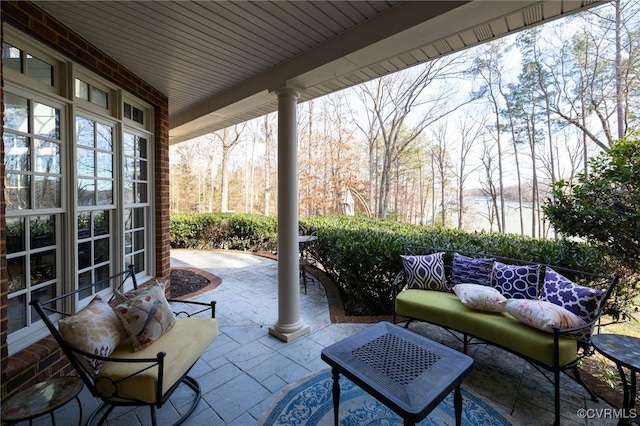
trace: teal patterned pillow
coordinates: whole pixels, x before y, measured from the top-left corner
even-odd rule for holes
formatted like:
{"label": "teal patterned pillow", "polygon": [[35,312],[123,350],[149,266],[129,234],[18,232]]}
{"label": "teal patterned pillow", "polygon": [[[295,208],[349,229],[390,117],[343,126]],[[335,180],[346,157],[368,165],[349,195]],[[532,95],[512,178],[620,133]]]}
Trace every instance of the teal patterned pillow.
{"label": "teal patterned pillow", "polygon": [[446,281],[444,265],[443,252],[433,254],[416,256],[417,255],[401,255],[403,261],[404,269],[409,287],[419,289],[443,291],[450,291]]}

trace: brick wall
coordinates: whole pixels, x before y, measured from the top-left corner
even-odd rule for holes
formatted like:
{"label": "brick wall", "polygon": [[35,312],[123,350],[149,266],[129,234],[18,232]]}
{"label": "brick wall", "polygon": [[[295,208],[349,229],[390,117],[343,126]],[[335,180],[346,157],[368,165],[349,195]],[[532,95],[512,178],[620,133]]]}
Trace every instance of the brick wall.
{"label": "brick wall", "polygon": [[[168,278],[170,266],[169,239],[169,214],[168,101],[167,97],[106,55],[29,1],[1,0],[0,5],[0,32],[7,25],[11,25],[101,76],[115,83],[124,89],[153,105],[155,116],[154,130],[156,167],[154,173],[155,186],[156,232],[156,271],[158,278]],[[60,352],[52,338],[45,339],[13,356],[8,357],[7,336],[7,299],[8,283],[6,267],[6,233],[4,186],[3,177],[0,195],[0,339],[2,399],[27,386],[50,377],[68,374],[70,370],[67,360]],[[4,177],[4,144],[0,144],[0,175]],[[0,86],[4,88],[1,67],[0,69]]]}

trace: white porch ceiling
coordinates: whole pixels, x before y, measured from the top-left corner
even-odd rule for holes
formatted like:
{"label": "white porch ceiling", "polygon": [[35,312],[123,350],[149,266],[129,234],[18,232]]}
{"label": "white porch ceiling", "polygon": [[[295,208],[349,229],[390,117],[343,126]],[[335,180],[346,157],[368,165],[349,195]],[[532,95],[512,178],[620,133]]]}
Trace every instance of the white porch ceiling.
{"label": "white porch ceiling", "polygon": [[337,1],[37,1],[38,6],[79,34],[121,64],[169,97],[170,143],[177,143],[275,111],[277,104],[273,90],[285,86],[299,88],[302,102],[532,26],[602,3],[598,0],[557,0],[543,1],[519,0],[425,1]]}

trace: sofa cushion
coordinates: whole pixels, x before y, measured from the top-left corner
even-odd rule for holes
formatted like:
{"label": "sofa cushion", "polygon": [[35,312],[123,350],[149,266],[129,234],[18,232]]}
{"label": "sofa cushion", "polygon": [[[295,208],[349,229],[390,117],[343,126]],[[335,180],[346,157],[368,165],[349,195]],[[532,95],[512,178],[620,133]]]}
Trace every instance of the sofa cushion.
{"label": "sofa cushion", "polygon": [[427,255],[401,255],[408,284],[409,288],[415,288],[442,291],[449,291],[446,281],[443,254],[443,252]]}
{"label": "sofa cushion", "polygon": [[584,320],[561,306],[548,302],[540,300],[529,300],[511,299],[507,301],[506,310],[515,318],[530,326],[549,333],[553,333],[553,328],[556,327],[562,330],[565,329],[581,327],[585,324]]}
{"label": "sofa cushion", "polygon": [[487,286],[491,285],[492,274],[494,259],[490,258],[473,258],[462,255],[456,252],[453,257],[452,276],[453,285],[460,284],[475,284]]}
{"label": "sofa cushion", "polygon": [[453,292],[457,295],[463,305],[472,309],[493,312],[504,312],[506,309],[506,303],[507,299],[496,289],[485,285],[473,284],[458,284],[453,287]]}
{"label": "sofa cushion", "polygon": [[[435,291],[409,289],[399,293],[396,300],[395,308],[398,315],[422,320],[474,336],[537,361],[549,367],[553,367],[553,335],[526,325],[516,319],[507,312],[484,312],[470,309],[464,306],[455,294]],[[577,344],[575,339],[560,336],[559,343],[559,355],[560,365],[565,365],[576,360],[577,354]]]}
{"label": "sofa cushion", "polygon": [[117,305],[114,309],[121,321],[128,335],[133,339],[133,343],[132,347],[134,351],[140,350],[150,345],[175,324],[176,319],[166,299],[163,286],[158,283],[136,290],[134,296]]}
{"label": "sofa cushion", "polygon": [[[601,290],[578,285],[557,272],[550,267],[546,267],[544,283],[541,294],[541,299],[555,304],[561,306],[579,316],[587,323],[592,321],[597,317],[605,292]],[[594,325],[584,331],[576,332],[575,335],[579,340],[589,341]]]}
{"label": "sofa cushion", "polygon": [[[162,394],[166,393],[192,366],[218,336],[218,324],[215,318],[194,318],[178,318],[174,326],[151,345],[141,350],[133,352],[131,339],[127,339],[111,354],[111,358],[130,359],[154,358],[160,352],[165,352],[162,388]],[[97,375],[96,388],[106,400],[123,401],[127,398],[131,398],[148,403],[156,403],[156,385],[158,381],[158,367],[153,367],[139,373],[133,374],[152,363],[127,363],[106,361]],[[119,381],[116,395],[116,388],[112,380]]]}
{"label": "sofa cushion", "polygon": [[[60,334],[64,340],[79,349],[100,356],[109,356],[125,337],[125,332],[120,321],[110,305],[104,302],[99,296],[95,296],[87,306],[74,315],[60,319],[58,325]],[[86,362],[95,373],[101,368],[103,361],[87,357]]]}
{"label": "sofa cushion", "polygon": [[499,290],[506,298],[526,299],[536,299],[538,294],[538,278],[540,265],[511,265],[496,261],[493,265],[493,271],[492,286]]}

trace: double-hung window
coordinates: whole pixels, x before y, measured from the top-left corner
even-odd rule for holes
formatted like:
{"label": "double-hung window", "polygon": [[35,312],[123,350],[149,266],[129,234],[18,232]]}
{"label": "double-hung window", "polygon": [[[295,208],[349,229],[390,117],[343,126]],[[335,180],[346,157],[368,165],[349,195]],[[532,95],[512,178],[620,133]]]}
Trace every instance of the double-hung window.
{"label": "double-hung window", "polygon": [[81,308],[98,293],[109,293],[111,288],[91,289],[88,285],[120,271],[132,263],[139,278],[154,276],[152,189],[153,156],[152,107],[94,74],[69,61],[7,26],[2,47],[2,59],[4,66],[4,127],[7,270],[9,283],[7,316],[9,353],[15,353],[46,335],[46,329],[28,304],[35,299],[47,299],[71,290],[80,289],[75,308]]}

